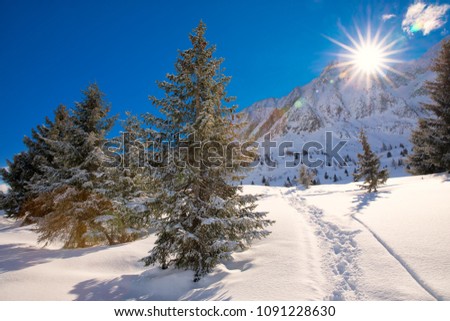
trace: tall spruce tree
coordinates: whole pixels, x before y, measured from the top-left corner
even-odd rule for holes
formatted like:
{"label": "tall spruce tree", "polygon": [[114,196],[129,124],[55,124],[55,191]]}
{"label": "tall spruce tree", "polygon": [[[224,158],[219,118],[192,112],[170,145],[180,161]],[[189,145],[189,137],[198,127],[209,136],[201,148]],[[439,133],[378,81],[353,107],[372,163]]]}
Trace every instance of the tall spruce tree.
{"label": "tall spruce tree", "polygon": [[446,171],[450,171],[450,39],[443,43],[440,53],[431,69],[436,73],[436,80],[427,82],[426,87],[433,102],[428,104],[423,104],[423,107],[430,113],[430,117],[420,119],[417,129],[412,133],[411,140],[413,144],[413,153],[409,156],[410,170],[413,174],[426,174]]}
{"label": "tall spruce tree", "polygon": [[142,259],[146,265],[159,263],[163,269],[173,265],[178,268],[195,270],[194,282],[198,280],[205,274],[209,272],[223,259],[229,259],[233,251],[246,248],[252,240],[264,237],[270,233],[264,229],[272,222],[265,218],[265,213],[255,211],[255,197],[239,194],[240,188],[232,184],[232,180],[238,180],[242,157],[238,151],[223,150],[234,141],[238,129],[233,121],[236,106],[227,106],[233,99],[227,95],[225,90],[230,78],[223,75],[221,67],[222,59],[213,58],[215,46],[209,46],[204,36],[207,27],[201,22],[189,37],[193,47],[180,53],[175,65],[175,74],[167,74],[167,81],[158,82],[159,87],[166,93],[163,98],[150,97],[151,102],[159,108],[164,117],[160,118],[150,114],[145,115],[146,123],[157,132],[154,136],[171,143],[169,148],[162,145],[155,149],[163,160],[163,164],[158,170],[158,176],[161,183],[161,190],[156,196],[153,208],[159,218],[157,224],[157,241],[149,256]]}
{"label": "tall spruce tree", "polygon": [[362,177],[364,179],[364,183],[360,187],[364,189],[367,189],[369,193],[373,191],[377,193],[377,188],[380,184],[384,184],[387,180],[389,175],[387,169],[380,170],[380,163],[379,159],[376,155],[371,149],[364,131],[362,130],[360,131],[359,140],[362,145],[363,153],[358,153],[358,159],[356,173],[353,174],[355,181],[359,181]]}

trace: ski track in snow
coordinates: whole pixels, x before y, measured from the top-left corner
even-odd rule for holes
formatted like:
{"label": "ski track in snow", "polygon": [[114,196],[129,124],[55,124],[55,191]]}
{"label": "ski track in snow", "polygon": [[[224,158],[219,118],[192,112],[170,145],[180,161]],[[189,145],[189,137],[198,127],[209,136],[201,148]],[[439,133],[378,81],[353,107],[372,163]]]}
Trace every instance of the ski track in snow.
{"label": "ski track in snow", "polygon": [[324,258],[327,271],[333,281],[334,285],[332,293],[328,296],[323,300],[364,300],[366,296],[358,290],[356,281],[360,272],[356,261],[359,251],[354,237],[359,231],[346,231],[339,228],[338,226],[323,219],[323,211],[316,207],[307,205],[303,198],[297,195],[288,196],[284,193],[282,197],[287,197],[290,204],[296,209],[299,214],[308,213],[309,220],[316,229],[316,233],[323,242],[323,246],[326,248],[324,252],[326,253]]}
{"label": "ski track in snow", "polygon": [[438,301],[445,300],[441,296],[435,293],[422,279],[402,258],[402,257],[395,252],[380,236],[371,229],[363,222],[359,219],[352,215],[351,217],[359,223],[372,234],[372,235],[386,250],[393,258],[399,262],[399,263],[416,282],[422,288],[429,294]]}

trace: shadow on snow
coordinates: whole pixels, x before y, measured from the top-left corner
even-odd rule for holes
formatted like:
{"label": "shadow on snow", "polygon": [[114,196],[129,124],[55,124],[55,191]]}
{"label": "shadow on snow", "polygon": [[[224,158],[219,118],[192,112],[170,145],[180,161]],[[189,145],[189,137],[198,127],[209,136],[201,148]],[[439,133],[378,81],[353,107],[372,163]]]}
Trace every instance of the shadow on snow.
{"label": "shadow on snow", "polygon": [[36,248],[17,243],[15,244],[8,244],[0,245],[0,274],[3,273],[21,270],[26,268],[45,263],[55,259],[64,259],[81,256],[102,250],[105,247],[100,247],[80,249],[53,250],[42,248]]}
{"label": "shadow on snow", "polygon": [[93,301],[136,300],[140,301],[145,300],[158,301],[201,300],[230,300],[231,298],[224,289],[221,280],[228,274],[225,272],[220,272],[209,274],[196,283],[192,281],[193,275],[193,271],[182,271],[172,268],[165,270],[155,267],[153,267],[139,275],[125,275],[109,280],[100,280],[92,279],[80,282],[74,286],[70,293],[78,296],[75,300],[86,301]]}
{"label": "shadow on snow", "polygon": [[353,203],[355,204],[353,211],[355,214],[360,212],[366,208],[370,206],[370,204],[378,199],[383,198],[383,195],[387,195],[391,193],[387,191],[377,191],[379,192],[375,192],[367,193],[365,192],[357,195],[352,202]]}

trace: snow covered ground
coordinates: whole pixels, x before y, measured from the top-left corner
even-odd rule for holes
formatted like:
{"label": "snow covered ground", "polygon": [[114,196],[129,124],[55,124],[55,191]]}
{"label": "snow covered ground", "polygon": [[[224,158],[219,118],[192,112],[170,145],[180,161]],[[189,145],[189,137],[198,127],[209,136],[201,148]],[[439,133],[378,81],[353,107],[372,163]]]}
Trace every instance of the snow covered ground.
{"label": "snow covered ground", "polygon": [[156,267],[146,268],[138,261],[154,245],[154,236],[128,244],[77,250],[64,250],[55,245],[44,248],[36,244],[36,236],[31,226],[21,227],[15,222],[0,216],[0,300],[437,300],[450,300],[450,204],[447,198],[450,194],[450,177],[443,175],[391,178],[378,194],[365,194],[355,183],[313,186],[308,190],[281,187],[245,186],[244,192],[260,195],[259,209],[269,212],[268,217],[277,221],[270,229],[272,233],[268,238],[257,242],[248,250],[234,255],[234,260],[219,265],[214,272],[196,283],[192,282],[193,272],[170,269],[163,271]]}

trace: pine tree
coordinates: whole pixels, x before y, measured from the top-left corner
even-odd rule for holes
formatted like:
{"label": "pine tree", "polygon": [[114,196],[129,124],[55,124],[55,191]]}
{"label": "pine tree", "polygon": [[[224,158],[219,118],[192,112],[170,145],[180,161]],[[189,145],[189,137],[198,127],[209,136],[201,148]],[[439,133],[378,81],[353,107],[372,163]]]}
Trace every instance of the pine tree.
{"label": "pine tree", "polygon": [[412,132],[411,137],[411,141],[413,145],[413,152],[409,155],[408,160],[408,166],[410,166],[409,172],[413,174],[429,174],[439,172],[441,168],[437,168],[433,160],[437,153],[436,152],[433,146],[432,139],[433,141],[433,132],[426,119],[419,119],[418,128]]}
{"label": "pine tree", "polygon": [[2,207],[9,216],[18,217],[26,217],[23,223],[29,223],[34,221],[32,217],[43,216],[33,211],[29,211],[29,202],[42,193],[47,191],[41,189],[39,184],[43,183],[47,184],[51,177],[46,171],[53,161],[53,154],[49,141],[58,141],[62,130],[70,127],[67,123],[63,121],[68,114],[67,109],[61,105],[55,112],[55,121],[51,121],[47,116],[43,125],[38,125],[36,129],[32,129],[30,137],[25,136],[24,141],[27,150],[20,153],[15,156],[12,161],[7,161],[8,167],[0,170],[0,175],[10,188],[4,198]]}
{"label": "pine tree", "polygon": [[364,183],[360,187],[368,190],[369,193],[373,191],[377,193],[377,188],[380,184],[384,184],[388,178],[388,173],[387,169],[380,170],[380,163],[379,159],[376,155],[371,149],[366,136],[363,130],[361,130],[359,140],[362,145],[363,150],[363,154],[358,154],[358,167],[355,174],[353,174],[355,181],[359,181],[362,177],[364,179]]}
{"label": "pine tree", "polygon": [[162,146],[156,149],[168,165],[157,169],[161,187],[152,208],[158,216],[156,244],[148,256],[142,259],[146,265],[159,263],[164,270],[172,265],[178,268],[195,270],[194,282],[213,269],[221,260],[230,258],[233,251],[246,248],[253,240],[267,236],[269,232],[263,229],[272,222],[265,219],[265,213],[255,211],[255,197],[240,194],[241,187],[231,185],[231,180],[240,180],[240,155],[226,155],[224,162],[212,163],[208,157],[221,155],[200,147],[208,142],[214,142],[215,146],[223,148],[233,142],[239,129],[232,119],[237,106],[225,106],[232,101],[224,89],[231,78],[223,76],[221,67],[222,59],[213,58],[215,46],[209,46],[204,36],[206,27],[201,21],[190,37],[192,48],[179,53],[175,66],[175,74],[169,74],[166,81],[158,82],[159,87],[165,92],[164,98],[149,97],[153,104],[157,106],[165,117],[161,119],[148,113],[145,117],[147,124],[158,131],[162,141],[168,141],[172,143],[168,151]]}
{"label": "pine tree", "polygon": [[9,185],[9,190],[4,194],[0,205],[0,209],[4,210],[7,216],[12,217],[18,217],[23,209],[23,205],[30,196],[29,182],[35,173],[35,169],[32,163],[32,158],[28,152],[22,152],[15,155],[12,161],[7,160],[7,168],[0,168],[0,176],[5,183]]}
{"label": "pine tree", "polygon": [[289,176],[288,176],[286,181],[285,184],[286,187],[292,187],[292,183]]}
{"label": "pine tree", "polygon": [[301,165],[299,169],[299,174],[298,183],[304,186],[305,189],[308,189],[313,182],[314,179],[316,175],[315,175],[313,171],[309,170],[305,165]]}
{"label": "pine tree", "polygon": [[[71,144],[70,139],[73,129],[73,119],[68,108],[63,105],[59,105],[55,111],[53,121],[47,117],[43,126],[38,126],[36,130],[32,130],[32,135],[29,137],[25,137],[24,142],[28,149],[28,152],[32,158],[33,165],[36,171],[29,183],[32,199],[41,194],[48,192],[57,187],[63,178],[63,171],[70,165],[62,159],[61,154],[65,159],[68,155],[72,155],[77,152],[76,148]],[[34,215],[34,213],[29,214]]]}
{"label": "pine tree", "polygon": [[41,242],[63,241],[67,248],[85,247],[100,244],[114,244],[124,242],[136,238],[139,233],[132,235],[127,235],[130,210],[119,196],[127,192],[126,176],[104,166],[105,160],[102,148],[106,135],[114,125],[115,117],[107,117],[111,107],[103,100],[104,94],[100,91],[97,85],[90,85],[83,93],[85,99],[75,104],[75,108],[70,112],[64,108],[58,108],[55,114],[55,118],[45,136],[38,135],[29,141],[29,149],[41,141],[46,145],[47,152],[50,156],[49,161],[40,163],[43,174],[41,178],[33,180],[33,189],[40,194],[26,203],[26,210],[36,216],[42,217],[38,222],[37,231]]}
{"label": "pine tree", "polygon": [[4,205],[6,202],[6,195],[4,191],[2,190],[0,190],[0,209],[2,209],[6,206]]}
{"label": "pine tree", "polygon": [[157,181],[153,177],[150,167],[145,161],[145,131],[142,130],[142,123],[138,118],[127,113],[127,118],[123,123],[124,135],[122,140],[118,138],[111,140],[112,143],[122,147],[123,157],[120,161],[120,164],[104,164],[101,169],[104,174],[103,185],[105,190],[104,194],[114,203],[114,214],[111,218],[110,225],[115,231],[116,243],[128,242],[146,234],[150,223],[151,217],[149,210],[149,205],[153,192],[158,188]]}
{"label": "pine tree", "polygon": [[85,97],[82,102],[76,102],[73,114],[74,133],[73,138],[74,144],[79,152],[69,159],[74,164],[74,168],[77,172],[77,177],[83,171],[87,174],[85,178],[78,177],[85,180],[85,182],[80,181],[81,185],[86,184],[88,188],[95,184],[96,173],[101,167],[103,160],[102,146],[105,141],[107,135],[113,126],[117,117],[108,117],[110,110],[110,105],[103,99],[104,95],[99,89],[97,85],[93,84],[88,87],[83,93]]}
{"label": "pine tree", "polygon": [[419,119],[418,128],[413,131],[411,138],[413,145],[413,153],[409,156],[410,170],[413,174],[426,174],[444,171],[450,171],[450,41],[446,40],[443,44],[439,55],[431,68],[437,75],[435,81],[427,82],[426,87],[433,102],[422,106],[430,113],[430,117]]}
{"label": "pine tree", "polygon": [[392,159],[391,165],[395,170],[397,167],[397,161],[396,163],[395,159]]}

